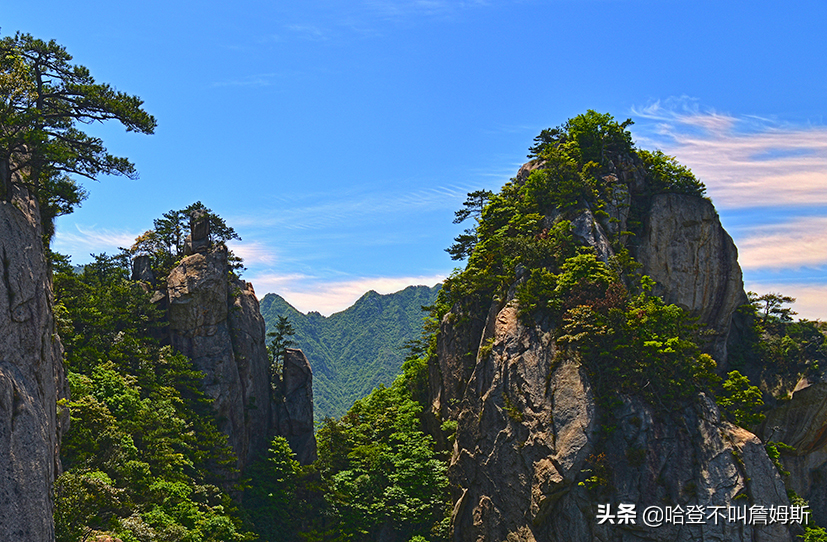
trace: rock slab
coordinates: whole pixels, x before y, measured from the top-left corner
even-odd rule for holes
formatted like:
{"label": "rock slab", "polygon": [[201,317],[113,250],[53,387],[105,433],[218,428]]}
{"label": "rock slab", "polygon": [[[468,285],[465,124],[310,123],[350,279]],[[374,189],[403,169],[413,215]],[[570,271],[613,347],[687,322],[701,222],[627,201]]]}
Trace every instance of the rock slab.
{"label": "rock slab", "polygon": [[709,333],[709,353],[720,363],[726,362],[728,341],[733,315],[739,306],[748,302],[744,289],[741,270],[737,260],[737,250],[731,238],[722,226],[712,203],[703,198],[678,194],[654,195],[635,257],[643,265],[642,272],[657,281],[653,293],[660,296],[668,303],[677,305],[687,310],[703,324]]}
{"label": "rock slab", "polygon": [[68,416],[59,413],[57,403],[59,399],[69,397],[62,364],[62,347],[55,329],[50,272],[45,258],[39,212],[35,200],[19,187],[12,185],[12,197],[7,201],[0,201],[0,328],[0,540],[54,541],[52,486],[60,470],[58,449],[61,433],[68,427]]}

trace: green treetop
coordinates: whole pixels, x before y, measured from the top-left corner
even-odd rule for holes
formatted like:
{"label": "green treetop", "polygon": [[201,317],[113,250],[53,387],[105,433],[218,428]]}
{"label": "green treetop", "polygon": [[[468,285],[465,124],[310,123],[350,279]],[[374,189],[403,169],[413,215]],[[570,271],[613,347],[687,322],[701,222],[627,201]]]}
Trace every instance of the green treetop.
{"label": "green treetop", "polygon": [[271,339],[267,345],[267,349],[270,368],[271,384],[274,388],[281,379],[287,348],[294,346],[294,341],[289,338],[295,334],[295,330],[287,317],[279,314],[275,331],[271,331],[266,335]]}
{"label": "green treetop", "polygon": [[[122,249],[125,256],[146,255],[150,257],[152,268],[158,278],[166,277],[171,270],[185,255],[186,238],[189,232],[190,217],[195,211],[203,212],[209,223],[210,240],[213,244],[224,245],[234,239],[241,239],[234,229],[226,224],[225,220],[208,208],[202,202],[198,201],[180,210],[171,210],[153,221],[153,229],[147,231],[137,237],[134,244],[128,249]],[[244,269],[242,264],[243,260],[228,249],[228,257],[232,269],[238,273]]]}
{"label": "green treetop", "polygon": [[155,118],[143,110],[140,98],[117,91],[109,85],[96,83],[86,67],[71,64],[72,57],[54,41],[45,42],[26,34],[18,34],[0,39],[0,199],[7,200],[10,196],[13,173],[19,173],[21,182],[29,188],[39,200],[47,237],[52,233],[51,220],[56,216],[69,213],[85,198],[85,193],[71,176],[77,176],[95,179],[102,174],[124,175],[130,178],[137,178],[135,167],[128,159],[109,154],[101,139],[90,136],[77,128],[78,123],[88,124],[116,119],[130,131],[152,134],[156,125]]}

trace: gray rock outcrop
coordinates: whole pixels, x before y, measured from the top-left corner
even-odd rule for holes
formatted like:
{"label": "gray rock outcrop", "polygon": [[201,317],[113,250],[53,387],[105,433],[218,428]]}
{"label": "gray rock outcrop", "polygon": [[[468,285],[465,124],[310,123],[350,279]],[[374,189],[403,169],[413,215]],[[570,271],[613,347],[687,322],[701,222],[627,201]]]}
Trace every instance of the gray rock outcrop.
{"label": "gray rock outcrop", "polygon": [[285,355],[279,399],[283,398],[277,412],[279,421],[278,434],[286,438],[298,461],[302,464],[311,464],[317,457],[316,441],[314,435],[313,412],[312,371],[308,359],[300,349],[292,349],[288,348]]}
{"label": "gray rock outcrop", "polygon": [[635,257],[643,266],[642,271],[657,281],[653,293],[660,296],[668,303],[677,305],[687,310],[705,326],[708,333],[709,352],[717,361],[724,363],[727,358],[727,346],[733,315],[739,306],[748,302],[744,289],[741,270],[737,260],[737,250],[731,238],[723,228],[711,202],[702,198],[677,194],[660,194],[653,197]]}
{"label": "gray rock outcrop", "polygon": [[68,425],[68,417],[58,411],[57,401],[69,396],[62,365],[62,347],[55,330],[50,272],[45,259],[39,211],[35,200],[16,184],[11,184],[9,201],[0,201],[0,260],[2,276],[0,283],[0,540],[54,541],[52,485],[60,470],[58,450],[60,436]]}
{"label": "gray rock outcrop", "polygon": [[[558,351],[554,323],[540,313],[531,324],[520,318],[514,291],[526,273],[518,268],[509,294],[482,308],[478,299],[458,304],[441,321],[435,357],[429,361],[430,418],[425,421],[431,428],[447,418],[458,422],[448,473],[453,491],[452,535],[454,541],[710,541],[790,541],[795,528],[779,524],[756,525],[743,521],[707,521],[697,524],[663,524],[655,528],[642,524],[642,511],[649,507],[700,507],[712,511],[746,506],[785,507],[790,506],[783,481],[757,436],[722,419],[714,400],[702,395],[677,410],[658,409],[631,395],[619,396],[620,404],[610,409],[597,399],[588,375],[576,353]],[[544,209],[543,228],[550,228],[562,218],[571,221],[574,240],[594,248],[599,260],[608,261],[623,247],[642,265],[642,272],[656,280],[655,294],[687,310],[705,326],[706,350],[718,361],[720,370],[726,369],[727,345],[737,308],[746,301],[734,243],[722,227],[711,202],[698,196],[669,193],[653,195],[640,162],[622,157],[602,179],[607,197],[601,209],[583,201],[566,209]],[[636,505],[636,524],[598,523],[597,506],[622,504]],[[521,183],[542,163],[532,162],[521,167],[514,182]]]}
{"label": "gray rock outcrop", "polygon": [[827,373],[823,369],[819,374],[802,377],[795,385],[791,385],[792,391],[790,399],[779,403],[776,407],[768,411],[758,433],[765,442],[781,442],[790,447],[782,449],[780,460],[789,474],[785,480],[788,487],[807,500],[812,510],[814,519],[818,525],[827,524],[827,486],[823,482],[827,476]]}
{"label": "gray rock outcrop", "polygon": [[219,246],[212,250],[187,256],[170,273],[166,282],[166,296],[155,296],[167,304],[170,341],[176,349],[191,359],[196,368],[204,373],[203,390],[211,398],[220,422],[220,429],[225,433],[242,469],[268,448],[270,439],[279,433],[296,445],[293,449],[301,461],[308,462],[315,458],[315,438],[313,434],[312,375],[309,364],[300,351],[290,353],[285,361],[284,374],[285,394],[278,385],[275,392],[271,389],[269,361],[265,341],[265,326],[252,285],[229,274],[227,247]]}
{"label": "gray rock outcrop", "polygon": [[210,228],[209,215],[203,210],[198,209],[193,211],[190,216],[190,234],[186,236],[184,249],[187,256],[196,253],[204,253],[208,251],[211,245]]}
{"label": "gray rock outcrop", "polygon": [[[452,485],[458,489],[452,519],[454,541],[624,541],[628,540],[673,541],[791,541],[790,531],[783,525],[748,525],[744,522],[708,522],[696,525],[642,526],[640,512],[651,506],[722,507],[757,504],[767,506],[789,506],[782,480],[766,454],[762,443],[750,432],[722,421],[714,402],[706,397],[670,416],[628,396],[615,414],[618,425],[598,454],[595,447],[603,421],[586,373],[577,359],[559,359],[551,333],[541,325],[527,328],[518,317],[518,309],[513,300],[496,312],[482,339],[483,344],[459,407],[458,428],[449,471]],[[599,524],[595,517],[598,504],[634,504],[638,513],[635,525]],[[591,482],[582,483],[589,473],[594,475]]]}
{"label": "gray rock outcrop", "polygon": [[131,280],[143,282],[150,286],[155,286],[155,278],[154,273],[151,267],[151,258],[147,255],[137,255],[132,260],[132,269]]}

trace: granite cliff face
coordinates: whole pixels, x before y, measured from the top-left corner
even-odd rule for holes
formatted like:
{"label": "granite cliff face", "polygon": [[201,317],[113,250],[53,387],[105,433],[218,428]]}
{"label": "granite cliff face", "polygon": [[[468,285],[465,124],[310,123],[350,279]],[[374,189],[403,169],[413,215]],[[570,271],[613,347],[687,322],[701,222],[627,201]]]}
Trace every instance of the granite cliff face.
{"label": "granite cliff face", "polygon": [[788,445],[781,450],[780,460],[788,474],[785,478],[786,486],[808,501],[817,525],[827,524],[827,486],[824,482],[827,477],[827,368],[821,368],[803,376],[788,374],[774,380],[772,388],[767,380],[756,378],[766,395],[788,396],[787,400],[776,401],[775,406],[768,411],[765,419],[756,432],[764,442],[778,442]]}
{"label": "granite cliff face", "polygon": [[[639,512],[651,506],[679,505],[724,506],[743,504],[788,505],[784,485],[758,439],[748,431],[722,421],[716,405],[708,397],[666,418],[639,400],[627,396],[616,413],[618,429],[609,436],[601,456],[595,448],[604,414],[597,405],[588,377],[577,359],[555,359],[556,348],[548,329],[523,326],[513,299],[497,312],[490,327],[491,350],[480,355],[458,408],[458,427],[449,473],[453,485],[459,489],[453,515],[454,540],[574,541],[611,540],[693,541],[698,540],[791,540],[790,533],[781,525],[753,526],[725,522],[696,525],[664,525],[654,529],[636,525],[597,524],[595,515],[598,504],[633,503]],[[583,483],[588,474],[598,472],[605,479],[591,487]]]}
{"label": "granite cliff face", "polygon": [[6,201],[0,201],[0,257],[2,265],[2,279],[0,283],[0,540],[54,540],[52,485],[60,469],[58,451],[60,436],[68,425],[68,417],[58,411],[57,401],[68,396],[62,363],[62,347],[55,330],[50,272],[45,259],[39,213],[35,199],[16,185],[11,185],[12,196]]}
{"label": "granite cliff face", "polygon": [[282,381],[271,390],[268,358],[265,341],[265,326],[252,285],[230,274],[226,247],[219,246],[211,250],[186,256],[168,275],[165,294],[156,295],[156,300],[167,304],[170,341],[175,348],[190,358],[196,368],[204,373],[204,391],[213,400],[221,430],[228,435],[230,445],[238,458],[238,467],[242,469],[257,456],[266,451],[271,438],[276,435],[286,436],[301,462],[308,463],[315,459],[316,451],[313,432],[312,389],[312,372],[306,358],[300,351],[290,351],[286,357]]}
{"label": "granite cliff face", "polygon": [[643,273],[652,277],[656,282],[654,293],[660,296],[668,303],[677,305],[687,310],[705,324],[709,335],[709,352],[722,365],[727,361],[727,346],[735,310],[748,301],[744,291],[741,271],[737,261],[737,250],[731,238],[723,228],[714,207],[708,200],[677,194],[661,194],[654,196],[635,255],[636,259],[643,265]]}
{"label": "granite cliff face", "polygon": [[[688,506],[789,505],[783,482],[757,436],[722,420],[715,402],[706,396],[668,415],[633,396],[624,396],[611,413],[613,430],[606,432],[608,412],[596,398],[592,383],[578,356],[559,350],[552,320],[538,315],[530,325],[520,315],[515,293],[527,273],[519,270],[507,295],[486,301],[473,300],[455,306],[441,321],[435,357],[430,360],[429,377],[432,419],[458,421],[448,473],[454,489],[452,532],[455,541],[616,541],[637,540],[668,541],[781,541],[792,540],[788,526],[717,522],[689,525],[668,524],[655,528],[640,524],[600,524],[596,519],[597,505],[633,503],[639,513],[650,506]],[[599,259],[608,262],[619,248],[626,248],[656,282],[654,293],[689,311],[707,328],[705,350],[717,360],[720,370],[726,367],[727,345],[736,308],[746,302],[735,246],[722,227],[711,202],[698,196],[649,191],[641,162],[630,159],[612,164],[612,173],[601,178],[610,197],[599,214],[586,203],[564,210],[549,208],[544,213],[543,226],[550,229],[562,216],[570,221],[575,241],[594,248]],[[532,171],[545,165],[535,161],[520,168],[514,183],[525,183]],[[636,227],[635,236],[623,233]]]}

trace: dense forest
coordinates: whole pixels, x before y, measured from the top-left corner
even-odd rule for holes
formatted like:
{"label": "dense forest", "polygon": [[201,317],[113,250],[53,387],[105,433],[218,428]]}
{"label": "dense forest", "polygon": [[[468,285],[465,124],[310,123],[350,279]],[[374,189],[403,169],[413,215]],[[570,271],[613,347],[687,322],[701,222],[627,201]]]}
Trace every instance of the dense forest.
{"label": "dense forest", "polygon": [[227,490],[229,481],[237,478],[225,435],[218,432],[212,407],[199,388],[202,379],[188,358],[159,343],[156,331],[162,320],[161,311],[150,302],[150,294],[130,278],[124,259],[100,255],[79,274],[74,273],[67,260],[54,254],[56,308],[72,399],[60,405],[71,414],[71,425],[60,446],[64,471],[55,484],[57,541],[72,542],[85,539],[93,531],[112,532],[125,541],[162,540],[223,541],[251,539]]}
{"label": "dense forest", "polygon": [[111,533],[125,541],[166,540],[198,541],[261,540],[333,540],[375,535],[387,529],[415,537],[447,532],[447,483],[445,458],[434,451],[433,439],[420,428],[421,405],[413,399],[410,383],[416,376],[416,361],[411,361],[389,388],[381,386],[367,397],[356,402],[341,419],[327,418],[318,433],[319,460],[310,466],[300,467],[283,437],[273,438],[269,453],[240,476],[224,435],[217,431],[214,411],[199,388],[200,376],[185,357],[160,344],[158,328],[163,325],[163,314],[150,302],[151,292],[141,283],[130,280],[126,254],[113,257],[101,255],[77,274],[65,257],[54,254],[56,307],[65,348],[72,399],[60,405],[71,413],[71,427],[61,447],[64,472],[55,484],[57,540],[74,542],[95,533]]}

